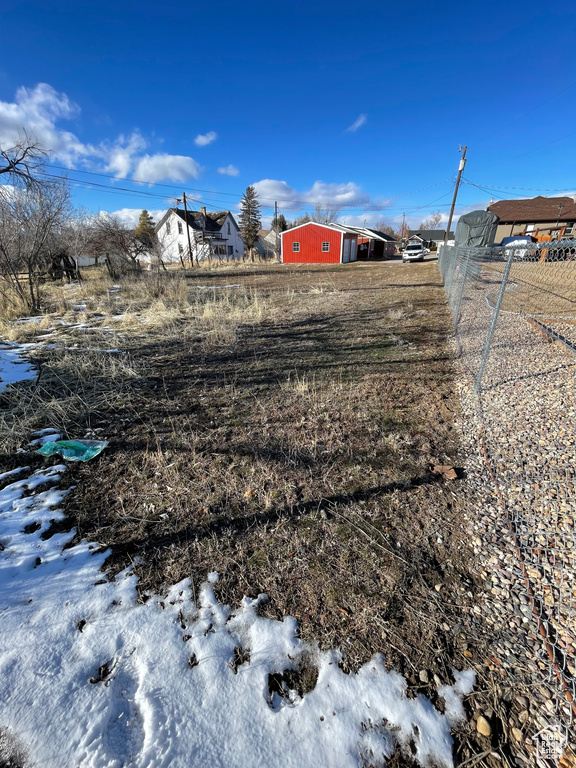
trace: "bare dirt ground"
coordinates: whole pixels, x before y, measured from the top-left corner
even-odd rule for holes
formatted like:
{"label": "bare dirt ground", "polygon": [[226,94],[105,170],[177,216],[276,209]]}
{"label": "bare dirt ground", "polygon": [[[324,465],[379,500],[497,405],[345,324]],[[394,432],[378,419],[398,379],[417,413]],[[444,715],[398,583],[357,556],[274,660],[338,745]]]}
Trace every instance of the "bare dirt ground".
{"label": "bare dirt ground", "polygon": [[[451,322],[435,260],[418,265],[389,262],[328,266],[247,265],[236,269],[189,272],[178,289],[187,311],[173,312],[160,287],[156,312],[128,325],[126,317],[137,310],[121,297],[95,327],[115,328],[112,343],[127,352],[121,371],[96,362],[81,387],[69,353],[38,349],[44,398],[69,404],[53,422],[78,438],[89,428],[111,442],[98,460],[71,469],[69,480],[77,489],[67,497],[66,510],[79,535],[111,549],[108,567],[115,573],[131,563],[140,580],[141,599],[187,576],[198,586],[212,570],[220,573],[217,598],[231,604],[264,591],[270,598],[264,610],[270,617],[296,616],[303,637],[343,651],[343,669],[355,670],[377,652],[408,679],[410,695],[425,694],[437,703],[437,686],[452,681],[452,668],[475,667],[480,679],[467,704],[470,722],[455,735],[455,764],[514,765],[514,747],[500,727],[487,738],[477,732],[473,713],[494,710],[495,690],[489,667],[490,631],[482,616],[472,611],[480,586],[464,518],[475,502],[461,493],[465,463],[457,424],[460,417],[453,361],[447,342]],[[314,687],[315,671],[311,665],[289,683],[304,692]],[[31,394],[25,415],[27,428],[47,426],[33,410]],[[459,479],[448,479],[430,469],[435,465],[455,466]],[[24,418],[11,394],[2,403],[15,420]],[[413,765],[409,756],[398,754],[396,765]],[[76,389],[81,389],[80,406],[69,405]],[[6,463],[15,461],[6,447]]]}

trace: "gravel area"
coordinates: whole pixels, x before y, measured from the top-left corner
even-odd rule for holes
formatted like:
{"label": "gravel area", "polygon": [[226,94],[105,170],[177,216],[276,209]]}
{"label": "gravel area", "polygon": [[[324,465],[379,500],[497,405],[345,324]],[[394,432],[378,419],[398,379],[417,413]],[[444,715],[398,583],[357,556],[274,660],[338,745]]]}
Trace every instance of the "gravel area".
{"label": "gravel area", "polygon": [[[512,765],[557,765],[537,761],[535,736],[540,730],[558,724],[575,748],[574,715],[565,688],[576,698],[576,386],[576,355],[564,344],[551,341],[539,326],[520,314],[502,311],[494,335],[478,398],[472,392],[492,314],[489,306],[498,290],[497,275],[485,273],[475,286],[467,286],[462,300],[458,342],[462,374],[461,391],[463,414],[462,432],[468,444],[466,491],[469,495],[468,532],[477,563],[477,577],[485,585],[482,597],[471,610],[483,618],[476,625],[492,628],[491,653],[484,663],[494,682],[494,712],[488,712],[488,721],[506,730]],[[487,755],[486,765],[503,764]]]}

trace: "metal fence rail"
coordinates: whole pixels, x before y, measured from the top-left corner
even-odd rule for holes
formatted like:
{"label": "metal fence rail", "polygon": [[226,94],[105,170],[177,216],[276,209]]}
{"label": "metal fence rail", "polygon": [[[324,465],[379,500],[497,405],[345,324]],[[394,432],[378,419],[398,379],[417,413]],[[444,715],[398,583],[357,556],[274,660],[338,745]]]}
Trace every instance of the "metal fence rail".
{"label": "metal fence rail", "polygon": [[576,240],[510,245],[503,248],[443,247],[439,255],[439,265],[453,319],[460,357],[478,396],[486,454],[515,541],[517,564],[523,577],[515,587],[523,591],[540,645],[537,665],[551,693],[556,720],[573,736],[576,717]]}

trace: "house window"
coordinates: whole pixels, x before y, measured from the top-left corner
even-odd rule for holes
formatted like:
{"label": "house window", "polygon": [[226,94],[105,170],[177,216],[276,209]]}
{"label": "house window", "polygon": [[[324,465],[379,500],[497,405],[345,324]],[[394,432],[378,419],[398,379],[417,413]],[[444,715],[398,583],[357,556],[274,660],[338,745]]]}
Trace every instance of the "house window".
{"label": "house window", "polygon": [[183,253],[183,247],[181,243],[178,243],[178,251],[180,255]]}
{"label": "house window", "polygon": [[293,242],[292,247],[293,252],[300,252],[300,242]]}
{"label": "house window", "polygon": [[178,222],[178,232],[181,236],[183,233],[183,227],[182,222]]}
{"label": "house window", "polygon": [[328,242],[322,242],[322,252],[329,252],[330,250],[330,243]]}
{"label": "house window", "polygon": [[166,222],[166,234],[169,235],[171,234],[171,227],[170,222]]}
{"label": "house window", "polygon": [[227,246],[227,252],[228,256],[233,256],[233,252],[234,252],[233,246]]}
{"label": "house window", "polygon": [[535,227],[535,224],[533,223],[531,224],[527,224],[526,227],[525,233],[528,234],[534,231]]}
{"label": "house window", "polygon": [[230,223],[228,221],[227,228],[227,234],[230,235],[231,233]]}
{"label": "house window", "polygon": [[568,222],[566,226],[564,231],[564,235],[572,235],[574,231],[574,222]]}

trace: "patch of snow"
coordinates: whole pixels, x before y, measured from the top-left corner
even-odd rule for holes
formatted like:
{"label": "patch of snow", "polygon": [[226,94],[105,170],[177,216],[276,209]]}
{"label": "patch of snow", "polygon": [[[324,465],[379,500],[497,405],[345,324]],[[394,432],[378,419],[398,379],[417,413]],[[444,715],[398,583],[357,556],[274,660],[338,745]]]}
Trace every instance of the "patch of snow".
{"label": "patch of snow", "polygon": [[455,725],[460,722],[465,718],[465,714],[462,704],[462,697],[471,693],[476,681],[476,674],[474,670],[467,670],[459,671],[452,669],[455,682],[453,686],[442,686],[438,688],[438,694],[445,700],[445,714],[451,724]]}
{"label": "patch of snow", "polygon": [[36,438],[30,441],[29,446],[31,447],[44,445],[47,442],[51,442],[62,439],[62,434],[53,428],[47,428],[33,433],[33,438]]}
{"label": "patch of snow", "polygon": [[[364,764],[383,765],[399,744],[415,751],[414,757],[421,765],[453,766],[450,729],[458,719],[461,696],[472,690],[473,672],[455,672],[456,685],[441,688],[448,714],[442,715],[424,695],[408,699],[406,681],[397,673],[387,671],[383,659],[377,655],[356,674],[345,674],[339,669],[340,652],[323,652],[299,639],[296,619],[287,616],[281,621],[261,617],[257,609],[266,597],[245,598],[236,610],[220,603],[213,593],[218,574],[210,573],[196,600],[189,578],[171,587],[166,598],[152,594],[144,605],[137,601],[136,579],[128,568],[110,582],[102,571],[108,553],[85,541],[65,549],[75,531],[43,537],[53,521],[64,519],[58,507],[70,491],[57,488],[66,466],[61,464],[32,473],[24,466],[0,476],[9,482],[0,492],[0,622],[0,723],[25,747],[30,763],[48,768],[78,765],[100,768],[125,765],[162,768],[256,768],[279,765],[285,768],[358,768]],[[296,668],[305,657],[318,667],[317,686],[302,697],[290,690],[283,697],[269,691],[269,675]],[[236,649],[243,649],[246,662],[234,664]]]}
{"label": "patch of snow", "polygon": [[82,312],[86,311],[87,304],[78,304],[73,306],[72,305],[72,310],[76,312]]}
{"label": "patch of snow", "polygon": [[0,344],[0,391],[5,390],[9,385],[14,383],[32,379],[37,375],[37,370],[30,362],[22,358],[22,354],[26,349],[30,349],[34,345]]}
{"label": "patch of snow", "polygon": [[229,284],[227,285],[219,285],[209,286],[201,285],[193,286],[191,290],[216,290],[228,288],[232,288],[241,287],[241,284]]}
{"label": "patch of snow", "polygon": [[14,321],[15,325],[37,324],[41,322],[44,318],[44,316],[34,316],[32,317],[27,317],[19,318]]}

